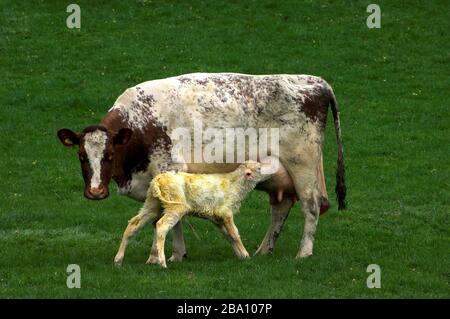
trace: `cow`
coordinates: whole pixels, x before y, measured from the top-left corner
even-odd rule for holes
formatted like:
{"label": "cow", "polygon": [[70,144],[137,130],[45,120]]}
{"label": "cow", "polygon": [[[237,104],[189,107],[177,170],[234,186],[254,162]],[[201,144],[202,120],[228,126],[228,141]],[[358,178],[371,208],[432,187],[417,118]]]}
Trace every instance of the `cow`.
{"label": "cow", "polygon": [[[194,121],[199,120],[207,127],[226,129],[231,127],[280,128],[279,153],[280,169],[271,179],[259,184],[255,188],[269,193],[272,210],[272,221],[263,240],[255,254],[268,254],[272,252],[276,240],[295,201],[300,200],[304,218],[304,229],[297,257],[306,257],[312,255],[314,238],[319,215],[329,209],[329,203],[323,175],[322,149],[329,105],[332,111],[337,145],[336,192],[339,211],[346,206],[345,170],[339,113],[335,95],[330,85],[322,78],[310,75],[252,75],[233,73],[194,73],[145,82],[125,90],[98,125],[90,126],[79,133],[64,128],[58,131],[59,140],[66,146],[77,145],[85,186],[84,195],[89,199],[97,200],[106,198],[109,194],[108,185],[112,178],[119,186],[119,193],[144,202],[152,177],[169,170],[197,173],[221,173],[233,171],[240,163],[204,163],[174,161],[173,154],[174,143],[171,138],[173,132],[180,127],[194,128]],[[181,225],[179,221],[174,227],[173,250],[170,261],[181,261],[186,253]]]}

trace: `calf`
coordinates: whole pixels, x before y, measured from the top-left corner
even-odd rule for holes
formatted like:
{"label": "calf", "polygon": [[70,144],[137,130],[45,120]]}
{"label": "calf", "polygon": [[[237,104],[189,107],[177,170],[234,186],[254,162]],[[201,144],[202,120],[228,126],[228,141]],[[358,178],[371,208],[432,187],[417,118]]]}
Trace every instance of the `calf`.
{"label": "calf", "polygon": [[123,260],[126,247],[130,238],[143,226],[150,221],[155,221],[159,218],[156,224],[155,235],[150,256],[147,263],[154,263],[166,268],[166,261],[164,251],[164,245],[167,232],[171,229],[186,215],[193,215],[211,220],[224,234],[232,246],[236,255],[240,258],[248,258],[249,254],[243,245],[233,219],[233,215],[238,212],[241,203],[248,193],[255,188],[256,184],[269,179],[270,175],[261,173],[261,164],[253,161],[247,161],[231,173],[221,174],[193,174],[181,172],[166,172],[158,175],[152,180],[144,206],[136,216],[130,220],[126,229],[118,252],[115,258],[115,263],[120,265]]}

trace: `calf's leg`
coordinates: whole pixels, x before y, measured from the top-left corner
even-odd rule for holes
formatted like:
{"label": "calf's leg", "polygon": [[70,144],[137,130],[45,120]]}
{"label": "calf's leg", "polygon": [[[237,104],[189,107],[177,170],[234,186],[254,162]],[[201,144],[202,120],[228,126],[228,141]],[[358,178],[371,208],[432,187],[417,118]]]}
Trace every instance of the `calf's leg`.
{"label": "calf's leg", "polygon": [[230,210],[231,214],[223,219],[223,221],[218,225],[220,229],[231,244],[236,255],[238,257],[242,259],[250,257],[242,242],[237,228],[234,223],[233,216]]}
{"label": "calf's leg", "polygon": [[145,203],[144,206],[136,216],[129,220],[127,228],[125,229],[119,249],[113,261],[118,265],[122,264],[126,248],[130,239],[146,224],[151,221],[154,221],[159,215],[160,209],[160,205],[159,201],[151,197],[149,197]]}
{"label": "calf's leg", "polygon": [[[148,264],[155,263],[165,268],[167,267],[166,262],[164,249],[166,236],[168,231],[174,227],[179,221],[182,217],[183,213],[177,210],[173,210],[165,209],[162,217],[158,220],[156,224],[155,235],[153,244],[152,248],[152,252],[147,262]],[[154,258],[153,251],[155,247],[156,249],[157,258]]]}
{"label": "calf's leg", "polygon": [[151,264],[157,264],[158,262],[158,255],[156,245],[157,239],[156,226],[156,222],[154,222],[153,225],[153,238],[151,250],[150,255],[146,263]]}

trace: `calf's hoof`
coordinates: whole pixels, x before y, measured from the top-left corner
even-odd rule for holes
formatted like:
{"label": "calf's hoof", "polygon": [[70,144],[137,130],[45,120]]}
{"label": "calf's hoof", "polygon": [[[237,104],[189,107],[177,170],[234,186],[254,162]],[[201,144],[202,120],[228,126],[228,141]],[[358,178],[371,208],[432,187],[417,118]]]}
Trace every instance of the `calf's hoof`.
{"label": "calf's hoof", "polygon": [[114,259],[114,264],[117,266],[121,266],[123,261],[123,256],[117,255]]}
{"label": "calf's hoof", "polygon": [[150,256],[148,260],[147,259],[146,264],[152,264],[159,265],[164,268],[168,268],[167,267],[165,260],[159,260],[159,258],[155,256]]}
{"label": "calf's hoof", "polygon": [[242,254],[238,255],[238,258],[243,260],[248,259],[250,259],[250,254],[249,256],[248,252],[243,252],[245,253],[240,253]]}

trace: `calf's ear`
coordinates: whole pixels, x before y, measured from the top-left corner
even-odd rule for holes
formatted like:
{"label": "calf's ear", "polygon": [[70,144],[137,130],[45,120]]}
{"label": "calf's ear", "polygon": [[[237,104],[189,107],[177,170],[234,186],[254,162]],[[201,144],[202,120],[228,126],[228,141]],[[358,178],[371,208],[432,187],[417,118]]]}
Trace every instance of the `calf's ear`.
{"label": "calf's ear", "polygon": [[76,133],[69,129],[63,128],[65,129],[60,129],[57,133],[58,137],[63,145],[71,147],[70,146],[78,145],[80,140],[79,134]]}
{"label": "calf's ear", "polygon": [[131,138],[132,134],[132,130],[128,128],[121,128],[116,134],[113,139],[114,143],[115,144],[124,145],[128,143]]}

